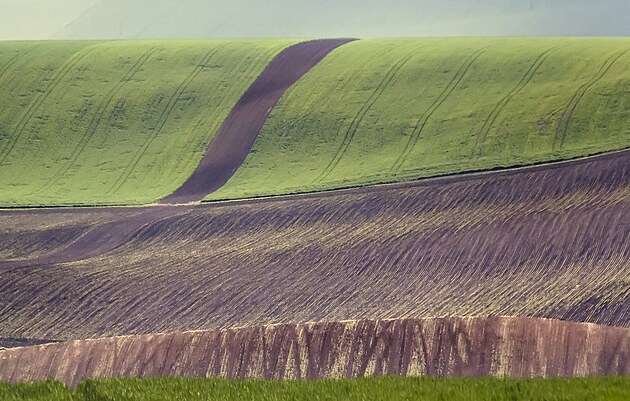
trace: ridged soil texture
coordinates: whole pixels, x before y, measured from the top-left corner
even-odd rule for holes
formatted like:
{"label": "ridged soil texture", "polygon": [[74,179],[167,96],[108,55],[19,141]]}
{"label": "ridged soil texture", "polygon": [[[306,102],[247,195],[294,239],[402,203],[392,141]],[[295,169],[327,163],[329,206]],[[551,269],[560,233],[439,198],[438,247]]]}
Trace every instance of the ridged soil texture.
{"label": "ridged soil texture", "polygon": [[626,329],[549,320],[514,318],[444,318],[440,319],[363,321],[264,326],[228,330],[135,336],[79,341],[22,348],[0,352],[0,380],[15,382],[41,380],[53,378],[72,386],[87,378],[145,377],[168,376],[279,379],[349,378],[386,375],[417,376],[579,377],[598,375],[630,375],[630,329]]}

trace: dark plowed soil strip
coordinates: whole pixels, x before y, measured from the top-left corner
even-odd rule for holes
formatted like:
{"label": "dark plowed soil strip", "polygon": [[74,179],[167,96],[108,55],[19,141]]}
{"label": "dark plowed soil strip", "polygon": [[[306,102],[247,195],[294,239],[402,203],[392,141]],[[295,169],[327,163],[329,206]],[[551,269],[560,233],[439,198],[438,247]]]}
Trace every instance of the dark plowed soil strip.
{"label": "dark plowed soil strip", "polygon": [[[55,216],[64,216],[64,220],[72,216],[82,216],[84,221],[90,221],[89,215],[98,216],[99,223],[91,227],[69,227],[63,231],[57,228],[28,232],[23,232],[24,225],[20,225],[19,232],[0,231],[0,271],[11,268],[46,265],[79,261],[102,255],[127,243],[142,227],[179,214],[184,214],[196,210],[221,207],[228,208],[240,205],[283,202],[290,201],[299,204],[323,198],[331,198],[332,204],[337,196],[358,196],[362,194],[398,191],[407,188],[442,188],[446,190],[460,182],[473,182],[485,181],[487,186],[499,194],[506,191],[501,185],[511,185],[509,191],[515,190],[522,191],[522,196],[526,196],[527,189],[521,183],[531,181],[551,194],[557,190],[553,188],[555,182],[575,180],[576,171],[588,171],[602,177],[622,180],[618,184],[625,185],[627,178],[627,167],[630,163],[630,150],[591,158],[571,161],[564,163],[527,167],[520,170],[498,171],[479,176],[471,175],[454,176],[422,181],[396,184],[378,187],[356,188],[343,192],[305,194],[295,197],[282,197],[257,200],[245,200],[233,205],[232,203],[169,207],[119,208],[30,209],[0,212],[0,216],[14,216],[19,219],[28,216],[32,219],[38,216],[45,220],[46,215],[55,220]],[[2,258],[3,247],[10,256]],[[498,194],[488,193],[483,195],[490,198]],[[536,178],[531,177],[546,178],[538,184]],[[20,252],[19,247],[24,256],[20,257],[15,254]],[[57,242],[57,249],[49,248]]]}
{"label": "dark plowed soil strip", "polygon": [[[159,208],[137,209],[137,214],[130,214],[128,209],[113,209],[111,221],[105,222],[93,228],[86,228],[80,235],[76,235],[76,228],[69,229],[67,233],[58,229],[48,230],[48,237],[45,233],[32,233],[41,238],[42,243],[51,242],[50,234],[55,233],[57,237],[72,239],[68,242],[51,251],[33,259],[21,259],[0,261],[0,270],[15,267],[36,266],[79,261],[95,257],[114,250],[125,243],[146,224],[157,222],[164,217],[176,215],[180,210],[173,208]],[[122,213],[122,218],[115,216]]]}
{"label": "dark plowed soil strip", "polygon": [[[550,320],[498,317],[494,318],[453,318],[365,321],[265,326],[238,329],[122,337],[37,346],[0,352],[0,381],[22,382],[56,379],[72,386],[87,378],[146,377],[170,376],[281,379],[350,378],[387,375],[448,377],[453,376],[571,377],[630,374],[630,329],[626,329]],[[57,361],[48,366],[43,360]]]}
{"label": "dark plowed soil strip", "polygon": [[52,340],[41,339],[23,338],[0,338],[0,348],[10,348],[23,347],[44,344],[54,343],[58,343],[60,341]]}
{"label": "dark plowed soil strip", "polygon": [[[108,243],[114,250],[74,264],[46,264],[43,256],[38,267],[25,260],[20,266],[3,268],[0,274],[0,337],[73,339],[114,335],[213,329],[264,324],[407,317],[484,314],[541,317],[630,327],[630,151],[577,162],[474,177],[442,179],[421,184],[244,203],[135,209],[51,210],[0,213],[0,229],[8,242],[16,232],[21,240],[0,245],[4,253],[27,258],[62,241],[38,244],[52,226],[58,238],[75,238],[78,229],[92,219],[99,222],[90,235],[93,241],[103,245],[99,234],[112,239],[105,224],[112,221],[120,236]],[[76,259],[93,251],[88,241],[75,244],[71,256]]]}
{"label": "dark plowed soil strip", "polygon": [[257,137],[273,108],[287,90],[334,49],[353,40],[351,39],[337,39],[333,40],[319,40],[300,43],[287,48],[274,58],[268,66],[245,93],[233,109],[210,144],[201,162],[188,180],[171,195],[163,199],[160,203],[169,204],[179,204],[199,201],[225,184],[243,162],[251,150]]}

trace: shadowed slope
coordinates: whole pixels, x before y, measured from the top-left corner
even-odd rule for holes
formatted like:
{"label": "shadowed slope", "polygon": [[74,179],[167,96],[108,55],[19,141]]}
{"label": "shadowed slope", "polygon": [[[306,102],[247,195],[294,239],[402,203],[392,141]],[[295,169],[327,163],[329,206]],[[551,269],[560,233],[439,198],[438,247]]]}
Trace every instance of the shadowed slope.
{"label": "shadowed slope", "polygon": [[188,180],[172,194],[160,202],[169,204],[199,201],[225,184],[246,158],[272,109],[286,91],[328,54],[336,48],[353,40],[350,39],[338,39],[336,40],[321,40],[299,43],[286,49],[276,56],[234,107],[209,146],[199,165]]}
{"label": "shadowed slope", "polygon": [[19,348],[0,352],[0,380],[13,382],[36,381],[52,378],[74,386],[85,378],[106,377],[147,377],[164,376],[287,379],[348,378],[385,375],[434,376],[564,377],[630,374],[630,329],[549,320],[495,317],[491,318],[447,318],[416,320],[353,321],[337,323],[313,323],[242,328],[220,331],[192,332],[111,338]]}
{"label": "shadowed slope", "polygon": [[[218,205],[172,207],[181,213],[142,225],[114,251],[76,263],[2,269],[0,284],[0,337],[70,339],[281,323],[432,316],[499,315],[545,317],[630,327],[630,151],[564,164],[517,171],[436,180],[420,183],[291,198]],[[40,242],[50,226],[58,236],[75,235],[85,213],[103,221],[127,218],[118,210],[19,211],[0,213],[0,252],[19,259],[50,245]]]}

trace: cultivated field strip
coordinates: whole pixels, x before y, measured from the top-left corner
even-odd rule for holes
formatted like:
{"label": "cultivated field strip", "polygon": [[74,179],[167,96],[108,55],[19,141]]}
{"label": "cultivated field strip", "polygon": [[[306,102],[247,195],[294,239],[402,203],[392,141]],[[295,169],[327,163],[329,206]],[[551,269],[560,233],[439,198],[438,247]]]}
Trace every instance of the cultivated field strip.
{"label": "cultivated field strip", "polygon": [[[129,236],[111,250],[76,263],[3,268],[0,284],[0,337],[66,339],[220,328],[278,323],[441,316],[499,315],[543,317],[630,327],[630,161],[630,151],[577,162],[507,173],[494,173],[471,178],[443,179],[405,187],[375,188],[343,193],[233,204],[157,208],[165,213],[156,220],[128,219],[142,224],[122,226],[116,210],[56,211],[19,211],[1,214],[8,223],[5,230],[40,239],[40,234],[18,229],[21,214],[38,223],[44,232],[47,220],[63,221],[62,215],[109,213],[112,224]],[[77,223],[67,226],[72,236]]]}
{"label": "cultivated field strip", "polygon": [[386,375],[407,376],[423,376],[574,377],[630,374],[630,329],[539,319],[498,317],[494,318],[456,318],[393,320],[370,320],[290,325],[276,325],[220,330],[107,338],[18,348],[0,352],[0,381],[18,382],[57,379],[73,387],[86,378],[153,377],[162,376],[285,379],[349,378]]}
{"label": "cultivated field strip", "polygon": [[627,148],[630,142],[628,129],[630,70],[622,68],[630,56],[628,39],[512,38],[424,38],[420,39],[374,39],[360,40],[338,49],[293,86],[274,108],[246,160],[226,185],[205,199],[226,200],[312,192],[391,182],[402,182],[421,178],[562,160]]}
{"label": "cultivated field strip", "polygon": [[243,162],[249,153],[270,112],[286,91],[333,50],[353,40],[346,39],[330,40],[317,40],[304,42],[288,47],[277,55],[246,91],[225,120],[196,169],[188,179],[172,194],[161,200],[161,203],[172,204],[199,201],[225,184]]}

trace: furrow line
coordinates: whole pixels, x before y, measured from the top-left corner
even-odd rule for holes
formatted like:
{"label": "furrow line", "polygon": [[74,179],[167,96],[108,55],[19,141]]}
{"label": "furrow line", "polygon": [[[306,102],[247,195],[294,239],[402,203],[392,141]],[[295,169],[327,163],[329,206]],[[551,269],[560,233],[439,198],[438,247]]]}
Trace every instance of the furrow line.
{"label": "furrow line", "polygon": [[46,89],[38,95],[35,101],[31,103],[31,104],[16,126],[14,132],[13,139],[8,142],[0,152],[0,165],[2,165],[17,143],[26,127],[34,115],[50,95],[51,93],[74,67],[81,61],[91,52],[94,50],[94,47],[89,47],[74,54],[53,79]]}
{"label": "furrow line", "polygon": [[9,60],[5,66],[4,65],[2,69],[0,72],[0,81],[2,80],[10,68],[14,65],[18,58],[21,54],[17,54]]}
{"label": "furrow line", "polygon": [[315,180],[315,182],[320,182],[326,179],[332,172],[340,162],[347,150],[360,124],[366,115],[385,90],[396,77],[398,73],[410,60],[414,56],[414,52],[400,58],[390,69],[386,74],[368,100],[355,116],[346,132],[342,143],[332,160],[324,170]]}
{"label": "furrow line", "polygon": [[610,56],[602,65],[597,73],[588,81],[581,86],[576,92],[568,104],[559,121],[554,138],[553,145],[553,149],[557,148],[561,149],[563,145],[576,109],[587,91],[594,87],[604,76],[617,61],[624,55],[630,51],[630,49],[624,50],[626,51],[621,50]]}
{"label": "furrow line", "polygon": [[481,55],[486,49],[481,49],[468,57],[444,90],[436,100],[417,122],[411,135],[403,151],[389,171],[396,171],[400,169],[404,163],[417,142],[429,119],[446,100],[463,79],[473,64]]}
{"label": "furrow line", "polygon": [[546,59],[555,48],[551,48],[541,54],[530,67],[519,83],[496,105],[485,122],[480,131],[477,135],[474,148],[472,153],[475,154],[477,150],[480,156],[482,152],[482,147],[494,123],[505,107],[512,99],[526,87],[533,78]]}

